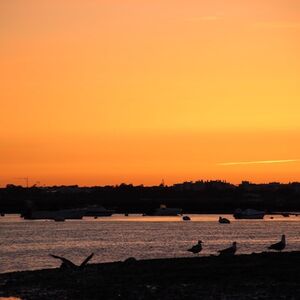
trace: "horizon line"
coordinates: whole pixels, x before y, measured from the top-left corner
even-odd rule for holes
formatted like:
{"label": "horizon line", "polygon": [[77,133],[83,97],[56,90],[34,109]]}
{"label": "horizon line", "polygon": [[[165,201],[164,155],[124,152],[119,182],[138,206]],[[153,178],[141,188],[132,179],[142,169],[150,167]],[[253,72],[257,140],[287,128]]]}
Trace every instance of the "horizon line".
{"label": "horizon line", "polygon": [[141,186],[146,187],[157,187],[161,186],[166,187],[171,187],[180,184],[190,183],[195,184],[200,182],[204,183],[217,182],[228,184],[236,186],[240,185],[246,182],[250,184],[259,185],[264,184],[262,185],[274,184],[274,183],[282,185],[288,184],[299,183],[300,185],[300,181],[293,181],[283,182],[277,181],[259,182],[251,181],[246,179],[241,181],[237,183],[233,183],[229,181],[227,181],[223,179],[206,179],[208,180],[203,179],[199,179],[197,180],[196,180],[177,182],[170,185],[167,184],[163,185],[159,184],[153,185],[135,184],[131,183],[126,183],[124,182],[116,184],[94,185],[88,185],[72,184],[68,184],[40,185],[36,185],[28,186],[28,187],[21,184],[19,185],[12,183],[8,183],[4,186],[0,185],[0,189],[7,188],[8,185],[12,185],[17,187],[21,187],[25,189],[28,188],[32,188],[37,187],[35,188],[69,187],[87,188],[100,187],[114,187],[114,188],[118,187],[122,185],[132,185],[133,187],[137,187]]}

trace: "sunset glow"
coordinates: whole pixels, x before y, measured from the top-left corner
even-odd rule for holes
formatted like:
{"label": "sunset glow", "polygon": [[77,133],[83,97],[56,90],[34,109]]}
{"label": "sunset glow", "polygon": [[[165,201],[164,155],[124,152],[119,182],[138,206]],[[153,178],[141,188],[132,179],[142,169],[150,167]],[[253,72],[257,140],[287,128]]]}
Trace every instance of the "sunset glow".
{"label": "sunset glow", "polygon": [[28,177],[31,185],[37,182],[42,185],[64,184],[97,185],[127,183],[151,185],[160,183],[163,178],[167,184],[188,180],[219,179],[237,183],[244,179],[256,182],[281,181],[300,181],[299,155],[300,151],[300,2],[295,0],[198,1],[161,0],[95,1],[12,0],[0,2],[0,186],[12,183],[24,185],[24,181],[16,178]]}

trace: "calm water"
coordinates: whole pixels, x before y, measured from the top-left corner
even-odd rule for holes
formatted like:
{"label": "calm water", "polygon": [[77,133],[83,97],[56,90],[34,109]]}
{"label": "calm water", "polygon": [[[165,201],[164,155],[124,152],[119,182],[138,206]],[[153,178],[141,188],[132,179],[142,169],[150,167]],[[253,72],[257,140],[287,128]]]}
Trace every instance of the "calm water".
{"label": "calm water", "polygon": [[276,216],[272,219],[266,215],[264,220],[235,220],[229,215],[223,215],[231,220],[232,224],[218,224],[218,215],[190,215],[192,221],[182,221],[180,217],[152,217],[132,216],[126,217],[119,215],[99,219],[87,218],[80,220],[72,220],[61,222],[39,220],[35,221],[23,220],[18,216],[12,215],[0,218],[0,273],[14,271],[57,267],[60,263],[47,255],[50,253],[64,256],[78,263],[92,252],[96,253],[91,262],[106,262],[123,260],[131,256],[139,259],[194,256],[185,250],[191,246],[200,238],[204,243],[201,255],[216,254],[216,251],[230,245],[232,241],[238,241],[238,253],[248,253],[265,251],[268,245],[279,240],[281,234],[285,233],[287,237],[287,251],[300,250],[300,216],[285,218],[281,216]]}

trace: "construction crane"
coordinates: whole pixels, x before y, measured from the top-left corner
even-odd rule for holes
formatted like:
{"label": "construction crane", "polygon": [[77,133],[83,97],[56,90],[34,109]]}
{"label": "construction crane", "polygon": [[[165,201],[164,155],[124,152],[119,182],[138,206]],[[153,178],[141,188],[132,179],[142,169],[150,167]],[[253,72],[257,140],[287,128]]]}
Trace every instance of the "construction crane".
{"label": "construction crane", "polygon": [[23,177],[25,178],[14,178],[19,180],[23,180],[26,182],[26,186],[28,189],[29,185],[29,178],[27,177]]}

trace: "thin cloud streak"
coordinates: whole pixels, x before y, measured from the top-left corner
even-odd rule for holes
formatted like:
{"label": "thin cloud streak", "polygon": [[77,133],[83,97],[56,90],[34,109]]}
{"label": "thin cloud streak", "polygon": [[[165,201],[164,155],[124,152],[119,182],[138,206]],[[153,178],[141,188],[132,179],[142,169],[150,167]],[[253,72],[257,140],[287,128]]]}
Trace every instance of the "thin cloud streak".
{"label": "thin cloud streak", "polygon": [[258,164],[267,164],[282,163],[286,163],[299,162],[300,160],[300,159],[288,159],[284,160],[270,160],[254,161],[250,161],[232,162],[228,162],[218,163],[217,165],[227,166],[236,165],[241,165]]}
{"label": "thin cloud streak", "polygon": [[254,27],[260,29],[300,29],[300,23],[298,22],[260,22],[252,24]]}

